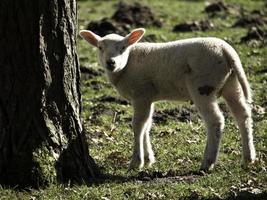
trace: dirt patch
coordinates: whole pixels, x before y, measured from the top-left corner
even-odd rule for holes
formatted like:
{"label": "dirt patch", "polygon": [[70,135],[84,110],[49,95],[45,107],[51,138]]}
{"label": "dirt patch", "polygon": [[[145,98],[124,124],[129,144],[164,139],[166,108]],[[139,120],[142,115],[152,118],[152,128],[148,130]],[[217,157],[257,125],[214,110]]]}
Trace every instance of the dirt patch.
{"label": "dirt patch", "polygon": [[209,4],[205,7],[205,12],[208,13],[213,13],[227,11],[229,6],[229,5],[222,1],[217,1],[219,2],[216,2]]}
{"label": "dirt patch", "polygon": [[111,96],[104,95],[96,99],[97,102],[102,102],[117,103],[123,105],[129,105],[129,102],[123,99]]}
{"label": "dirt patch", "polygon": [[247,42],[252,40],[256,40],[262,42],[262,43],[266,43],[267,39],[267,29],[262,27],[251,27],[248,31],[246,36],[245,34],[245,36],[241,38],[241,42]]}
{"label": "dirt patch", "polygon": [[117,6],[117,10],[116,10],[111,18],[104,18],[99,21],[93,21],[88,24],[87,29],[92,31],[97,34],[101,36],[104,36],[111,33],[116,33],[121,35],[125,35],[128,34],[131,29],[137,27],[145,27],[149,26],[162,27],[162,22],[158,19],[155,16],[150,7],[143,5],[139,3],[129,4],[122,2],[120,2]]}
{"label": "dirt patch", "polygon": [[125,24],[118,23],[115,21],[111,19],[107,18],[104,18],[99,21],[93,21],[88,24],[87,29],[92,31],[98,35],[102,37],[108,34],[114,33],[122,35],[126,35],[129,32],[130,28],[130,27]]}
{"label": "dirt patch", "polygon": [[111,18],[117,22],[124,24],[127,24],[134,27],[143,26],[149,26],[162,27],[162,22],[156,18],[151,9],[147,6],[142,5],[139,3],[129,4],[122,2],[121,1],[118,5],[118,9],[117,10]]}
{"label": "dirt patch", "polygon": [[177,172],[173,173],[174,171],[172,170],[170,170],[166,173],[164,173],[160,171],[155,171],[150,173],[143,171],[139,172],[137,179],[141,181],[154,181],[152,180],[163,182],[161,181],[170,182],[174,182],[172,181],[178,182],[193,183],[203,175],[195,173],[183,174],[182,175]]}
{"label": "dirt patch", "polygon": [[213,17],[219,14],[221,14],[225,15],[225,16],[229,14],[240,15],[242,10],[241,7],[233,4],[229,4],[224,2],[225,1],[216,1],[218,2],[208,3],[204,10],[204,12],[208,14],[211,17]]}
{"label": "dirt patch", "polygon": [[90,82],[90,86],[93,90],[97,90],[98,91],[104,88],[105,87],[105,83],[104,83],[100,81],[99,81],[94,80]]}
{"label": "dirt patch", "polygon": [[204,31],[213,30],[215,28],[213,23],[211,21],[207,20],[199,20],[201,21],[196,21],[183,23],[175,25],[173,29],[174,32],[183,32],[200,31]]}
{"label": "dirt patch", "polygon": [[254,10],[249,14],[241,16],[235,23],[233,26],[234,27],[245,27],[249,28],[254,27],[263,26],[267,25],[267,12],[265,11]]}
{"label": "dirt patch", "polygon": [[98,71],[91,68],[87,67],[83,65],[80,65],[80,69],[81,73],[82,73],[86,75],[86,79],[90,79],[95,77],[98,76],[102,75],[103,73],[103,71],[98,70]]}
{"label": "dirt patch", "polygon": [[186,122],[190,121],[197,122],[198,118],[198,115],[196,110],[189,108],[181,107],[183,108],[168,109],[160,111],[155,112],[153,116],[153,119],[155,123],[165,123],[169,120],[176,120],[182,122]]}
{"label": "dirt patch", "polygon": [[249,13],[243,14],[242,14],[232,27],[243,27],[248,28],[248,31],[246,35],[241,38],[241,42],[247,42],[253,40],[259,41],[263,43],[265,43],[267,39],[267,11],[265,10],[255,10]]}
{"label": "dirt patch", "polygon": [[[103,81],[95,80],[91,79],[93,80],[89,80],[84,82],[82,87],[88,87],[94,90],[98,91],[104,88],[111,87],[108,83]],[[83,76],[83,80],[87,80],[84,78]]]}
{"label": "dirt patch", "polygon": [[142,171],[138,173],[137,179],[143,181],[150,181],[156,178],[163,178],[163,173],[159,171],[155,171],[151,173],[145,172],[146,171]]}

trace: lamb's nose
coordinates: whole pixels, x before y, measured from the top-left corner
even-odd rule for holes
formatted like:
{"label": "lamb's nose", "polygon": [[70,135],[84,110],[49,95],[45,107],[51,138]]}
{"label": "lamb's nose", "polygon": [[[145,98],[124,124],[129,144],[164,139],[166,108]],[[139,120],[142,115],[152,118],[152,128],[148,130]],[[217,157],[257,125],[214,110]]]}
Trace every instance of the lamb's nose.
{"label": "lamb's nose", "polygon": [[115,65],[115,61],[111,59],[109,59],[108,61],[107,59],[106,65],[107,63],[107,68],[112,71],[113,69],[114,71]]}

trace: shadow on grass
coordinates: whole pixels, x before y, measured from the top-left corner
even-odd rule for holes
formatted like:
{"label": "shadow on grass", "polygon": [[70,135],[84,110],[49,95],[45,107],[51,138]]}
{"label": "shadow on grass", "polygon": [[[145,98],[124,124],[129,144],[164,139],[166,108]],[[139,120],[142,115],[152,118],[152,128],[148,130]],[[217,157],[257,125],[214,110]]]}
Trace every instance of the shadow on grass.
{"label": "shadow on grass", "polygon": [[93,184],[103,184],[108,182],[112,182],[121,183],[138,181],[145,182],[154,181],[165,182],[163,181],[169,182],[167,181],[175,182],[179,182],[192,183],[194,182],[201,177],[205,176],[205,173],[201,171],[191,171],[183,173],[178,173],[174,171],[171,170],[166,173],[165,173],[158,171],[152,171],[146,172],[148,171],[133,172],[129,172],[124,176],[120,175],[104,174],[100,175]]}
{"label": "shadow on grass", "polygon": [[[244,192],[246,193],[240,192],[242,193],[237,193],[236,195],[232,195],[232,194],[225,198],[221,198],[217,197],[213,198],[200,198],[200,200],[223,200],[221,199],[228,200],[263,200],[267,199],[267,192],[263,192],[258,194],[248,193],[250,192]],[[195,199],[194,197],[193,199]]]}
{"label": "shadow on grass", "polygon": [[[129,172],[124,176],[120,175],[104,174],[100,175],[93,183],[95,185],[99,185],[107,183],[118,183],[137,182],[146,183],[151,182],[168,183],[172,182],[189,184],[193,183],[202,178],[203,178],[209,174],[198,170],[181,173],[170,170],[166,174],[159,171],[153,171],[145,172],[147,171],[136,172],[132,172],[134,173]],[[223,200],[221,199],[228,200],[262,200],[267,199],[267,190],[259,193],[252,193],[251,191],[247,191],[237,192],[230,191],[227,193],[225,198],[215,196],[213,197],[204,197],[200,194],[193,192],[188,196],[182,198],[188,200]]]}

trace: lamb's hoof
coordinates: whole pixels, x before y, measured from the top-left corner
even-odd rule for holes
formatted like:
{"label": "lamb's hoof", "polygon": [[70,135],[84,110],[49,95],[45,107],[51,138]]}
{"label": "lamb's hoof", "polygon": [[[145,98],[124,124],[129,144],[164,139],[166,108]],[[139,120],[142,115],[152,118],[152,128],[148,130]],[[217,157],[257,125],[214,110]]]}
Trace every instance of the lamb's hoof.
{"label": "lamb's hoof", "polygon": [[253,158],[249,159],[242,159],[241,166],[243,169],[249,169],[253,166],[254,166],[257,161],[257,159],[256,158]]}
{"label": "lamb's hoof", "polygon": [[144,166],[144,161],[140,161],[142,160],[138,158],[133,158],[130,163],[129,168],[129,170],[142,169]]}
{"label": "lamb's hoof", "polygon": [[146,163],[146,165],[148,168],[152,167],[152,166],[156,161],[154,156],[155,155],[151,156],[145,159]]}

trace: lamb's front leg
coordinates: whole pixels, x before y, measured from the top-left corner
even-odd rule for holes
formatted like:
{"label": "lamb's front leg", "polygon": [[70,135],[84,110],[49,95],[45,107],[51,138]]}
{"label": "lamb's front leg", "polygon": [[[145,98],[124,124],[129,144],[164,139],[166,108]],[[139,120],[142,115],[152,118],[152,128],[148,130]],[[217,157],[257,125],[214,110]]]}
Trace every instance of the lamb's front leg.
{"label": "lamb's front leg", "polygon": [[144,138],[147,128],[148,122],[150,117],[151,109],[152,109],[151,102],[143,101],[145,100],[139,100],[141,101],[137,101],[133,102],[134,111],[134,115],[132,123],[132,125],[134,133],[134,143],[132,159],[130,163],[130,169],[139,168],[139,169],[143,167],[144,165]]}
{"label": "lamb's front leg", "polygon": [[151,104],[151,107],[149,117],[146,123],[146,128],[144,138],[144,155],[145,163],[149,168],[155,161],[154,152],[153,152],[151,143],[150,136],[149,136],[152,124],[152,119],[154,108],[154,104]]}

